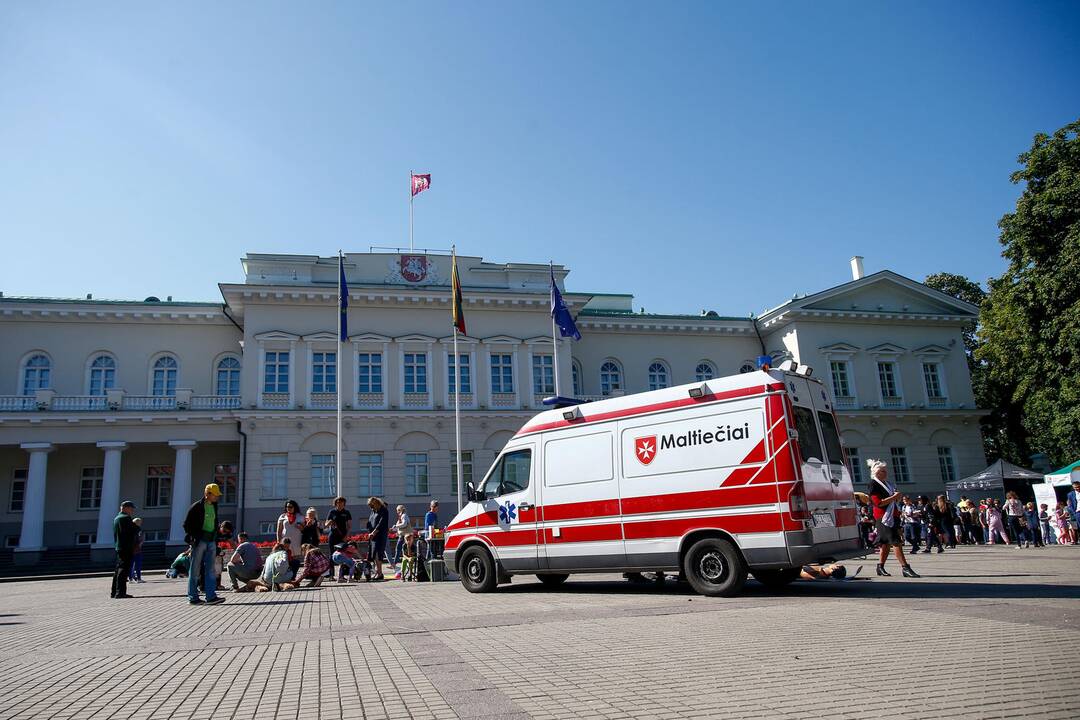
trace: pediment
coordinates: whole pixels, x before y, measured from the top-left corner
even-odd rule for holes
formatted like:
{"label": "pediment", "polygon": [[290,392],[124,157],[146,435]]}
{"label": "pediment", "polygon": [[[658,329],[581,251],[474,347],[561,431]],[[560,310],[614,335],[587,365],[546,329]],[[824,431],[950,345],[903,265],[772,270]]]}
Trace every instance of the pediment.
{"label": "pediment", "polygon": [[305,334],[302,339],[305,341],[336,341],[338,338],[338,334],[331,331],[320,331],[315,333]]}
{"label": "pediment", "polygon": [[794,303],[795,307],[808,310],[881,312],[922,315],[940,315],[977,317],[979,309],[968,303],[958,300],[925,285],[888,271],[883,271],[804,298]]}
{"label": "pediment", "polygon": [[391,337],[375,333],[368,332],[349,336],[348,341],[355,342],[390,343],[393,339]]}
{"label": "pediment", "polygon": [[837,342],[819,348],[819,352],[825,356],[850,356],[855,354],[860,351],[859,347],[843,342]]}
{"label": "pediment", "polygon": [[866,349],[866,353],[873,355],[900,355],[907,352],[906,348],[892,343],[883,343]]}
{"label": "pediment", "polygon": [[912,355],[921,356],[944,355],[949,354],[950,349],[946,347],[934,344],[930,344],[916,349],[912,351]]}
{"label": "pediment", "polygon": [[529,338],[524,341],[528,345],[539,345],[544,344],[551,345],[553,344],[553,340],[551,336],[538,336]]}
{"label": "pediment", "polygon": [[[457,335],[457,342],[460,344],[476,344],[480,342],[477,338],[463,335]],[[452,345],[454,341],[454,335],[439,338],[439,343]]]}
{"label": "pediment", "polygon": [[523,341],[519,338],[506,335],[496,335],[488,338],[484,338],[481,342],[485,344],[519,344]]}
{"label": "pediment", "polygon": [[437,342],[437,339],[431,336],[420,334],[408,334],[401,336],[395,337],[393,341],[400,343],[410,342],[419,343],[432,343]]}
{"label": "pediment", "polygon": [[272,330],[259,333],[254,335],[254,339],[261,341],[272,340],[276,340],[295,341],[301,339],[300,335],[279,330]]}

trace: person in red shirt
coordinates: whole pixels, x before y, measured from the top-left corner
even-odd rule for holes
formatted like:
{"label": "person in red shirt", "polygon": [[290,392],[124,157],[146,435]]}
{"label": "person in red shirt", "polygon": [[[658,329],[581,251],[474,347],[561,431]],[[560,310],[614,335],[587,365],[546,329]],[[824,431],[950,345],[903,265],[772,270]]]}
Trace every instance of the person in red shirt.
{"label": "person in red shirt", "polygon": [[901,565],[903,576],[911,578],[921,577],[907,563],[903,550],[903,539],[900,531],[901,513],[898,501],[902,495],[888,478],[887,465],[883,461],[870,459],[868,463],[871,477],[869,492],[875,523],[878,541],[880,545],[879,562],[876,568],[878,576],[890,576],[883,566],[888,558],[889,547],[891,546],[898,561]]}

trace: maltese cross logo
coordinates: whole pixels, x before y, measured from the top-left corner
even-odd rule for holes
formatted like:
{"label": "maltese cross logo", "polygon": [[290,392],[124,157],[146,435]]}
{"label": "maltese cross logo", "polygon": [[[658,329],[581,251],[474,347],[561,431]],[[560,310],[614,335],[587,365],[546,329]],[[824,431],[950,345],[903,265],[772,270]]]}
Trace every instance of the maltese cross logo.
{"label": "maltese cross logo", "polygon": [[635,439],[635,450],[637,459],[644,465],[648,465],[652,462],[656,455],[657,446],[656,441],[656,436],[648,436]]}
{"label": "maltese cross logo", "polygon": [[499,519],[501,524],[510,524],[517,516],[516,509],[516,505],[510,502],[507,502],[499,507]]}

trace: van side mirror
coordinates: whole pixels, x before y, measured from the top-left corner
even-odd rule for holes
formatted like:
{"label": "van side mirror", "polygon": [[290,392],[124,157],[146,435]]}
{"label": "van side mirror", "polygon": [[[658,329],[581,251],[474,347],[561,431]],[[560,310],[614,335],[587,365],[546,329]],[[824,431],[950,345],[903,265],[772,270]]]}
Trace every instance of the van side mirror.
{"label": "van side mirror", "polygon": [[466,483],[466,499],[470,502],[477,502],[477,492],[473,482],[470,481]]}

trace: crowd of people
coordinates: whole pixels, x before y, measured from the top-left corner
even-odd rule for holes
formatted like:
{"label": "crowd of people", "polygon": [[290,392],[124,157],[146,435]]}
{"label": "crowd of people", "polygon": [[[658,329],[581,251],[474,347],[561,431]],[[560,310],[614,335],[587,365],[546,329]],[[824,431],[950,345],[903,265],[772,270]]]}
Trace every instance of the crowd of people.
{"label": "crowd of people", "polygon": [[910,554],[939,552],[962,545],[1014,544],[1018,548],[1042,547],[1048,545],[1077,545],[1080,538],[1080,481],[1074,483],[1066,501],[1056,503],[1052,509],[1047,503],[1022,502],[1015,491],[1007,491],[1004,502],[995,498],[973,500],[964,495],[955,504],[946,495],[913,497],[900,493],[888,478],[887,464],[879,460],[869,460],[871,478],[867,503],[860,503],[860,529],[865,548],[879,548],[878,575],[888,575],[885,565],[891,547],[906,577],[919,577],[908,563],[904,554],[904,545],[910,545]]}
{"label": "crowd of people", "polygon": [[[204,488],[204,496],[189,507],[183,526],[188,547],[175,558],[166,574],[170,577],[188,577],[187,599],[191,605],[224,603],[218,592],[226,589],[224,578],[234,592],[261,592],[296,589],[306,580],[309,587],[317,587],[325,580],[332,582],[385,581],[384,564],[397,579],[416,580],[426,577],[424,561],[437,557],[442,531],[438,524],[438,500],[431,500],[422,527],[415,528],[403,504],[396,507],[396,521],[391,525],[389,508],[381,498],[371,496],[366,503],[369,511],[364,532],[354,533],[352,514],[344,497],[337,497],[324,520],[320,520],[317,508],[309,507],[302,515],[297,501],[288,500],[275,524],[275,539],[268,543],[253,542],[244,530],[234,535],[231,521],[218,521],[217,506],[222,490],[213,482]],[[135,504],[125,500],[113,524],[118,564],[113,579],[112,598],[128,598],[127,581],[141,582],[141,520],[133,517]],[[392,556],[386,553],[391,535],[397,540]],[[262,547],[269,546],[269,553],[263,558]]]}

